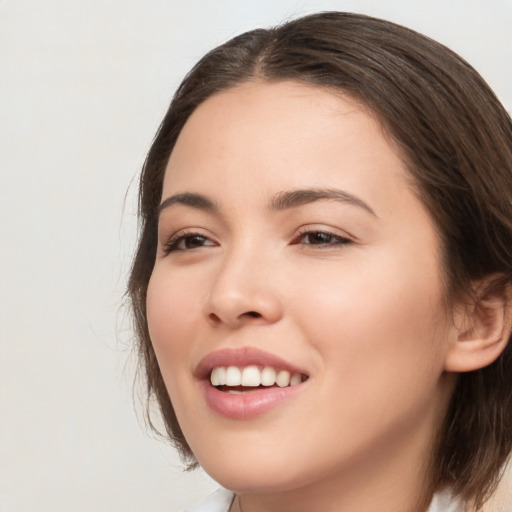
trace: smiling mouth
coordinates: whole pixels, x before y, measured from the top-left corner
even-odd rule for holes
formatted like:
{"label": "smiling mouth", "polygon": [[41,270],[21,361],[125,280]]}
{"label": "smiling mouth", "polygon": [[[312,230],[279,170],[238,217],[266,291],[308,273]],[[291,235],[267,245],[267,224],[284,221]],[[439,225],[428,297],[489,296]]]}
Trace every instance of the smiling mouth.
{"label": "smiling mouth", "polygon": [[250,365],[244,367],[230,366],[226,367],[220,366],[213,368],[210,374],[210,383],[219,390],[231,394],[239,394],[251,392],[268,388],[273,388],[277,387],[281,388],[297,386],[309,378],[303,374],[275,368],[270,366],[261,367],[256,365]]}

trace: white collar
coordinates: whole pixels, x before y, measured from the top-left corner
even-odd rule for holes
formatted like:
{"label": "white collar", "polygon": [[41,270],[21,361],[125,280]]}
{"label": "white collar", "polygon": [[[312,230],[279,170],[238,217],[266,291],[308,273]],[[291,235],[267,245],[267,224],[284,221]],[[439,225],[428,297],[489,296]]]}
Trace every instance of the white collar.
{"label": "white collar", "polygon": [[[183,510],[183,512],[228,512],[235,495],[231,491],[221,488],[210,495],[203,501],[192,507]],[[465,512],[465,506],[447,490],[435,494],[429,507],[427,512]]]}
{"label": "white collar", "polygon": [[455,498],[449,490],[445,490],[435,494],[429,507],[427,512],[465,512],[466,509],[463,503],[459,500]]}

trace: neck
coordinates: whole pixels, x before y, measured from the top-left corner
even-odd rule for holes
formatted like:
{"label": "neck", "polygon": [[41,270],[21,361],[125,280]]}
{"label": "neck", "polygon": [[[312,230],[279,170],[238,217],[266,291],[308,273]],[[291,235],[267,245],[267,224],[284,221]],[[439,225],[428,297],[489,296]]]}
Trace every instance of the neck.
{"label": "neck", "polygon": [[310,512],[314,510],[322,510],[322,512],[337,512],[341,510],[348,512],[427,512],[430,501],[425,498],[423,493],[414,494],[410,492],[408,496],[394,494],[396,495],[391,496],[391,491],[386,492],[374,493],[370,491],[363,496],[354,494],[349,491],[342,495],[330,493],[323,495],[313,495],[306,491],[302,493],[294,492],[293,496],[287,493],[273,494],[255,494],[243,493],[238,496],[229,512]]}

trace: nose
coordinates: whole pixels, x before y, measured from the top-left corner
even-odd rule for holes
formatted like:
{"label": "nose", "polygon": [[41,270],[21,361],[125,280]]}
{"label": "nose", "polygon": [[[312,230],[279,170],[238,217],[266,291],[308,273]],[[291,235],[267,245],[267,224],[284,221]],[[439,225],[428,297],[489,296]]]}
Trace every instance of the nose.
{"label": "nose", "polygon": [[271,263],[262,257],[258,258],[245,254],[233,255],[222,262],[222,266],[218,271],[208,292],[204,305],[204,314],[208,323],[215,327],[224,327],[235,329],[247,324],[258,325],[271,324],[280,320],[283,312],[282,302],[277,291],[278,286],[274,277]]}

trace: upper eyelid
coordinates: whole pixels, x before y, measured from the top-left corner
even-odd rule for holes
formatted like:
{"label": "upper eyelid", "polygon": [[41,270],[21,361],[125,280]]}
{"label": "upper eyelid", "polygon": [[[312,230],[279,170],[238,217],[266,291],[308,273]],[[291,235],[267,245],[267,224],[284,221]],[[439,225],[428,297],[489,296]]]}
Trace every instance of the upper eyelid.
{"label": "upper eyelid", "polygon": [[[332,237],[332,242],[326,242],[325,245],[333,245],[341,243],[346,244],[354,242],[350,237],[333,233],[328,231],[314,230],[308,230],[298,234],[292,241],[292,245],[296,245],[300,244],[300,241],[296,243],[295,242],[306,235],[317,234],[321,234],[326,235]],[[319,246],[323,244],[312,244],[304,243],[301,245],[310,245],[314,246],[317,245]]]}
{"label": "upper eyelid", "polygon": [[352,238],[345,234],[333,233],[332,231],[326,230],[317,229],[315,230],[309,230],[309,229],[298,233],[299,237],[300,236],[308,234],[322,234],[326,235],[331,236],[334,238],[338,238],[348,239]]}
{"label": "upper eyelid", "polygon": [[180,240],[185,238],[197,236],[213,242],[214,241],[211,236],[205,234],[199,231],[193,230],[189,231],[181,231],[176,233],[172,235],[168,238],[168,241],[176,240]]}
{"label": "upper eyelid", "polygon": [[345,238],[354,242],[359,241],[357,237],[347,231],[340,228],[335,227],[327,225],[315,224],[309,225],[303,225],[297,229],[295,237],[298,236],[309,233],[323,233],[331,235],[335,237]]}
{"label": "upper eyelid", "polygon": [[158,234],[159,239],[164,243],[176,237],[189,235],[190,234],[197,234],[206,238],[212,238],[212,234],[210,233],[208,229],[197,226],[190,225],[189,227],[184,227],[177,229],[172,229],[167,227],[163,227],[159,225]]}
{"label": "upper eyelid", "polygon": [[159,241],[158,244],[163,252],[167,254],[168,253],[173,251],[170,250],[173,245],[179,243],[185,238],[195,236],[199,236],[211,242],[217,246],[218,242],[211,234],[207,234],[203,232],[202,228],[192,228],[183,228],[174,232],[168,236],[163,238],[159,237]]}

